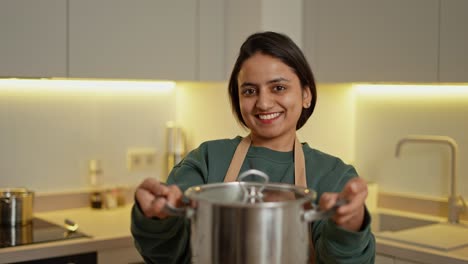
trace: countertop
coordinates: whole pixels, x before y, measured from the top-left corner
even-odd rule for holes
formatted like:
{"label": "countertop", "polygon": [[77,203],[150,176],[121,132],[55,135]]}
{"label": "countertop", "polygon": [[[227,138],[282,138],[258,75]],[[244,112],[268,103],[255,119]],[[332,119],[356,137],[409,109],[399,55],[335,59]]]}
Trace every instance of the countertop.
{"label": "countertop", "polygon": [[[126,206],[112,209],[92,209],[88,207],[36,213],[35,212],[34,216],[56,224],[63,225],[65,217],[71,220],[79,225],[79,231],[91,236],[90,238],[78,238],[67,240],[4,248],[0,248],[0,263],[8,263],[60,256],[71,255],[89,252],[105,252],[110,250],[134,248],[133,240],[131,236],[130,227],[130,219],[131,203]],[[136,251],[130,253],[134,256],[127,256],[135,259]],[[128,263],[123,260],[122,263]]]}
{"label": "countertop", "polygon": [[[88,208],[79,208],[36,213],[34,216],[58,224],[63,224],[64,219],[68,218],[80,225],[79,230],[84,233],[93,237],[90,238],[80,238],[64,241],[41,243],[33,245],[29,245],[5,248],[0,249],[0,263],[7,263],[59,256],[77,254],[96,251],[101,252],[111,251],[116,252],[126,249],[133,249],[134,246],[130,231],[130,217],[131,203],[123,207],[107,210],[99,210]],[[461,248],[447,252],[399,242],[393,241],[376,236],[378,254],[390,255],[398,258],[415,261],[423,263],[443,263],[464,264],[468,263],[468,247]],[[413,216],[415,215],[406,212],[391,210],[382,210],[383,212]],[[433,220],[444,221],[440,218],[432,217]],[[127,263],[132,261],[125,262],[124,259],[122,263]],[[136,254],[135,250],[132,254]]]}
{"label": "countertop", "polygon": [[[395,241],[379,236],[379,232],[375,233],[377,245],[377,254],[381,254],[395,257],[401,259],[410,260],[418,263],[437,264],[443,263],[446,264],[468,264],[468,246],[448,251],[430,248],[430,247],[415,245],[403,242]],[[436,221],[442,223],[446,222],[446,218],[425,215],[396,210],[384,209],[377,209],[374,213],[385,213],[422,219]],[[462,222],[462,225],[468,226],[466,222]],[[438,239],[436,236],[430,239]]]}

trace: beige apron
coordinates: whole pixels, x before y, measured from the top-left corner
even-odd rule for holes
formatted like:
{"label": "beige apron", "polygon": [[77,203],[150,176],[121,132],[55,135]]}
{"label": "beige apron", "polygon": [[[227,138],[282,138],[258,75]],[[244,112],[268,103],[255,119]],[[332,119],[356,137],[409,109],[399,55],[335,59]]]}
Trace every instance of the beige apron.
{"label": "beige apron", "polygon": [[[231,182],[236,181],[240,171],[240,169],[244,161],[251,143],[251,139],[249,134],[249,136],[244,137],[236,149],[233,158],[231,162],[224,180],[224,182]],[[295,185],[298,186],[307,188],[305,165],[304,152],[303,154],[302,145],[296,137],[294,147],[294,155]]]}
{"label": "beige apron", "polygon": [[[224,182],[231,182],[236,181],[240,171],[242,165],[244,161],[251,143],[251,138],[249,134],[248,136],[244,137],[236,149],[236,150],[225,177]],[[294,147],[294,169],[295,185],[298,186],[307,188],[305,162],[304,154],[302,149],[302,145],[296,137]],[[314,263],[314,249],[312,241],[310,240],[311,249],[310,252],[310,263]],[[311,233],[309,237],[311,237]]]}

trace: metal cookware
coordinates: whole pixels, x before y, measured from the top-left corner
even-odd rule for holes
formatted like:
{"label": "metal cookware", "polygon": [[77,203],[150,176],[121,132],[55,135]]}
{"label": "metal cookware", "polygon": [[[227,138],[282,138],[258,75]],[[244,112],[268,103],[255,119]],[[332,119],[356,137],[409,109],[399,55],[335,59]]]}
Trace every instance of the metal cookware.
{"label": "metal cookware", "polygon": [[0,225],[4,226],[8,226],[25,225],[30,224],[33,218],[33,208],[34,192],[25,188],[9,188],[7,189],[0,189]]}
{"label": "metal cookware", "polygon": [[[173,215],[185,216],[191,220],[191,241],[192,253],[196,263],[241,263],[246,264],[307,263],[309,256],[309,223],[316,220],[327,218],[333,215],[335,209],[328,211],[319,211],[315,203],[316,194],[313,190],[292,185],[279,183],[268,183],[268,176],[263,172],[256,170],[248,170],[240,175],[238,182],[221,183],[196,186],[187,189],[184,194],[190,202],[185,208],[175,208],[167,204],[165,209]],[[263,179],[262,183],[241,181],[250,175],[258,176]]]}

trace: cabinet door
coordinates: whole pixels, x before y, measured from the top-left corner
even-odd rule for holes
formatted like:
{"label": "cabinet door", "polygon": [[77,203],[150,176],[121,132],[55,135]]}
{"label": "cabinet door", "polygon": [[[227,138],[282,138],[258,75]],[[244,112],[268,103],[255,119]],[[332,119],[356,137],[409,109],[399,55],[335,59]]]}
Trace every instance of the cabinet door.
{"label": "cabinet door", "polygon": [[128,248],[115,248],[104,250],[98,252],[98,263],[108,263],[117,264],[140,263],[144,263],[144,261],[141,256],[135,248],[136,247],[130,247]]}
{"label": "cabinet door", "polygon": [[442,0],[441,5],[440,43],[440,82],[468,82],[468,17],[467,13],[468,9],[468,1],[464,0]]}
{"label": "cabinet door", "polygon": [[225,11],[225,0],[199,0],[199,13],[198,17],[199,25],[199,42],[198,49],[199,59],[198,70],[199,80],[204,81],[225,81],[227,78],[227,72],[225,58]]}
{"label": "cabinet door", "polygon": [[394,264],[394,257],[386,255],[378,254],[376,254],[375,263],[376,264]]}
{"label": "cabinet door", "polygon": [[307,49],[316,49],[305,53],[316,55],[310,59],[311,64],[316,66],[315,74],[319,82],[389,81],[428,82],[437,81],[438,27],[438,0],[356,0],[352,1],[332,0],[315,0],[313,4],[306,5],[306,14],[315,14],[316,18],[308,19],[316,23],[304,25],[306,32],[315,30],[315,38]]}
{"label": "cabinet door", "polygon": [[196,1],[174,0],[170,1],[158,0],[137,0],[133,1],[117,0],[69,0],[69,69],[71,77],[126,78],[189,80],[196,80],[196,55],[198,50],[196,39],[198,27]]}
{"label": "cabinet door", "polygon": [[0,44],[0,77],[10,76],[27,77],[66,77],[66,1],[58,0],[28,1],[30,0],[0,0],[0,33],[1,37]]}
{"label": "cabinet door", "polygon": [[394,263],[397,264],[425,264],[421,262],[416,262],[408,260],[400,259],[396,258]]}

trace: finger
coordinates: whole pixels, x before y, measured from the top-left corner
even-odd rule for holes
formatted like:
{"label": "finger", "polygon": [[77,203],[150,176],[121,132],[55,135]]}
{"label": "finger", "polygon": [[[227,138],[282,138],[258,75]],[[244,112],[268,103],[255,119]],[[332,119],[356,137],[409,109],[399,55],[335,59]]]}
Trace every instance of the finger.
{"label": "finger", "polygon": [[179,187],[175,185],[170,185],[172,186],[168,186],[167,201],[170,205],[172,205],[176,207],[180,206],[182,203],[182,199],[183,195],[182,192]]}
{"label": "finger", "polygon": [[343,189],[341,193],[342,197],[348,200],[352,200],[354,196],[355,196],[362,193],[366,193],[367,196],[367,186],[366,182],[362,179],[357,177],[348,181],[348,182]]}
{"label": "finger", "polygon": [[158,197],[154,199],[152,203],[152,206],[151,211],[155,214],[152,216],[155,216],[161,219],[167,218],[169,216],[166,211],[165,208],[167,201],[167,199],[162,197]]}
{"label": "finger", "polygon": [[339,207],[336,212],[339,215],[344,215],[351,214],[357,210],[359,210],[364,204],[365,200],[367,196],[367,193],[358,193],[351,198],[347,198],[347,203]]}
{"label": "finger", "polygon": [[164,206],[166,202],[166,198],[169,188],[155,179],[151,178],[147,178],[140,184],[135,193],[136,199],[143,213],[147,217],[152,217],[156,216],[159,217],[163,217],[167,216],[164,211]]}
{"label": "finger", "polygon": [[346,225],[351,222],[356,217],[361,214],[364,209],[363,210],[363,206],[361,206],[360,209],[355,210],[351,213],[343,215],[337,214],[335,216],[334,220],[336,224],[342,226]]}
{"label": "finger", "polygon": [[338,198],[338,193],[328,193],[326,192],[321,195],[319,202],[319,206],[320,210],[327,210],[332,208],[335,204],[339,197]]}
{"label": "finger", "polygon": [[162,207],[157,205],[159,204],[155,203],[156,200],[162,200],[165,198],[158,198],[153,195],[155,194],[153,194],[146,189],[142,188],[138,188],[135,193],[135,197],[141,209],[143,214],[147,217],[152,217],[158,215]]}
{"label": "finger", "polygon": [[155,196],[165,196],[167,193],[167,187],[165,184],[161,183],[157,180],[152,178],[147,178],[140,184],[139,188],[145,189],[146,190],[153,194]]}

